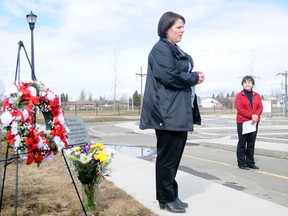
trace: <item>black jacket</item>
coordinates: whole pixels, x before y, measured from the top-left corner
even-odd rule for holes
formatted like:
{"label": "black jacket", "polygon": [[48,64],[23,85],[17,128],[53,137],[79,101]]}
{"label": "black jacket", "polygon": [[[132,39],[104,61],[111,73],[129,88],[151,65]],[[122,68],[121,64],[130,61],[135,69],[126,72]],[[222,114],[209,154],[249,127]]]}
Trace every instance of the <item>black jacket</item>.
{"label": "black jacket", "polygon": [[[193,118],[191,102],[191,87],[197,84],[199,77],[196,72],[191,72],[193,68],[193,61],[190,55],[180,52],[177,46],[171,44],[166,39],[160,38],[160,40],[155,44],[150,53],[148,59],[148,68],[142,109],[140,121],[140,129],[158,129],[176,131],[193,131]],[[192,65],[188,74],[189,66],[189,62]]]}

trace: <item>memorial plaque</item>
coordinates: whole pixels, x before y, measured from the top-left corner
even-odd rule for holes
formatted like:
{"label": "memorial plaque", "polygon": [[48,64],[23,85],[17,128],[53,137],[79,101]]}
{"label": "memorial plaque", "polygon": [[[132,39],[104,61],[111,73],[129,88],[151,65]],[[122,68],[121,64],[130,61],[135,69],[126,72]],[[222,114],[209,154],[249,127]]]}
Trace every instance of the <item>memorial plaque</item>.
{"label": "memorial plaque", "polygon": [[88,142],[86,143],[91,143],[91,139],[88,133],[82,117],[76,116],[66,116],[65,119],[66,124],[69,129],[69,130],[68,134],[67,132],[69,145],[73,145]]}

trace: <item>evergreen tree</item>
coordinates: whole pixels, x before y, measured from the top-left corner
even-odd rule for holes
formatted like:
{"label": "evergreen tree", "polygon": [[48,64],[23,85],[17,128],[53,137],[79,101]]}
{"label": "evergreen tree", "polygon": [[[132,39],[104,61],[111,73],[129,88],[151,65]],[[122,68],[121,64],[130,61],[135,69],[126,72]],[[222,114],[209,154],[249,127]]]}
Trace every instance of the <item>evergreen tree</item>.
{"label": "evergreen tree", "polygon": [[88,101],[92,101],[93,99],[91,92],[90,93],[88,100]]}
{"label": "evergreen tree", "polygon": [[85,101],[86,99],[86,93],[84,89],[82,89],[80,95],[79,100],[81,101]]}
{"label": "evergreen tree", "polygon": [[140,107],[140,105],[141,95],[139,94],[138,93],[137,89],[133,95],[133,105],[139,107]]}

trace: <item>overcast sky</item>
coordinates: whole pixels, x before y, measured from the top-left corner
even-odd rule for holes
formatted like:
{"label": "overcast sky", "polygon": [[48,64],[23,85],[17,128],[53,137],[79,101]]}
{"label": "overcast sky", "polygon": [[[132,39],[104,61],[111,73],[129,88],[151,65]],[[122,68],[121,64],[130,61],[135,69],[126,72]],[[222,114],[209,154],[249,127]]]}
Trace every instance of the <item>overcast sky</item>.
{"label": "overcast sky", "polygon": [[[276,74],[288,71],[288,1],[284,0],[178,0],[146,0],[142,1],[128,0],[33,0],[29,1],[17,0],[0,0],[0,80],[4,86],[8,86],[14,81],[18,43],[22,40],[30,58],[31,52],[31,33],[25,16],[31,11],[38,16],[34,32],[35,67],[36,77],[57,94],[66,93],[72,101],[79,98],[81,90],[85,89],[87,95],[92,94],[94,100],[101,96],[112,100],[115,81],[115,70],[117,74],[117,97],[131,97],[135,90],[141,93],[141,78],[135,74],[140,72],[140,67],[145,74],[147,70],[147,57],[153,45],[158,41],[157,28],[158,21],[162,14],[167,11],[177,12],[186,18],[185,32],[182,41],[178,45],[186,52],[192,56],[195,65],[194,70],[201,70],[207,75],[204,83],[195,88],[199,96],[204,97],[241,90],[241,77],[251,74],[257,77],[255,90],[261,94],[283,93],[281,86],[284,81],[284,76]],[[21,59],[20,78],[25,81],[30,78],[31,73],[24,52],[21,52]],[[144,76],[143,86],[146,80]]]}

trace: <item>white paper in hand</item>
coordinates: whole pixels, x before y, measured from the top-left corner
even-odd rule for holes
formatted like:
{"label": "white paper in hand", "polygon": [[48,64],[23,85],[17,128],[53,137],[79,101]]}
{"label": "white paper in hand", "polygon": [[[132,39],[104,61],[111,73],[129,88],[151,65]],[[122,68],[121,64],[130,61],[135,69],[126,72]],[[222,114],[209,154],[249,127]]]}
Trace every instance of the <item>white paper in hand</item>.
{"label": "white paper in hand", "polygon": [[244,122],[242,126],[242,134],[246,134],[248,133],[255,132],[256,130],[256,124],[258,123],[252,123],[252,121],[250,120],[245,122]]}

